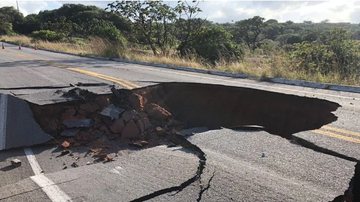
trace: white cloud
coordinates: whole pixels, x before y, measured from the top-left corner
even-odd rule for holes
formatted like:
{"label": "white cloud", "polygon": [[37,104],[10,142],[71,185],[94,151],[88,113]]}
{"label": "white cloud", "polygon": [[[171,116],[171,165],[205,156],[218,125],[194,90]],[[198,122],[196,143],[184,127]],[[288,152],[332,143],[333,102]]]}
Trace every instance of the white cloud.
{"label": "white cloud", "polygon": [[[39,11],[53,9],[60,7],[63,4],[59,1],[49,1],[31,0],[18,0],[19,10],[25,15],[31,14],[34,13],[38,13]],[[17,5],[15,0],[0,0],[0,7],[8,6],[12,6],[17,9]]]}
{"label": "white cloud", "polygon": [[[359,23],[359,19],[353,16],[359,15],[354,12],[356,9],[360,9],[360,1],[224,1],[204,1],[201,5],[204,13],[200,15],[210,20],[221,22],[237,21],[240,20],[257,15],[264,17],[267,19],[276,19],[283,22],[289,20],[296,22],[302,22],[305,20],[309,20],[315,22],[319,22],[328,18],[332,22],[348,22]],[[223,16],[215,15],[218,13],[223,13]]]}
{"label": "white cloud", "polygon": [[[215,22],[228,22],[240,20],[258,15],[268,19],[276,19],[282,22],[289,20],[296,22],[302,22],[306,20],[317,22],[327,19],[331,22],[345,22],[360,23],[360,1],[337,0],[321,1],[247,1],[225,0],[204,0],[199,3],[203,11],[199,16]],[[32,13],[37,13],[42,10],[48,10],[58,8],[65,3],[80,3],[88,5],[96,5],[100,7],[105,8],[107,4],[112,2],[114,0],[89,0],[72,1],[60,0],[47,0],[43,1],[39,0],[18,0],[20,9],[25,15]],[[16,0],[0,0],[0,7],[7,6],[12,6],[16,7]],[[173,1],[165,1],[168,2],[177,3]]]}

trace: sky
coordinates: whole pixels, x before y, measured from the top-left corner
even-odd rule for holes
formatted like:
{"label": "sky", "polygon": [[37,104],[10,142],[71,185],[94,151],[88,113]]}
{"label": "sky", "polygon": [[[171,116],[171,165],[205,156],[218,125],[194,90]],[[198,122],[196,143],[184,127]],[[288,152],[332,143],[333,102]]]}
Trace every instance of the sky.
{"label": "sky", "polygon": [[[284,22],[290,20],[294,22],[301,22],[305,21],[320,22],[324,20],[328,20],[331,22],[343,22],[360,23],[360,1],[344,0],[314,1],[255,1],[217,0],[202,0],[199,5],[203,12],[197,16],[208,20],[221,23],[238,21],[258,15],[267,19],[275,19],[280,22]],[[18,0],[20,11],[25,15],[33,13],[37,13],[42,10],[49,10],[59,8],[65,3],[80,3],[88,5],[95,5],[99,7],[105,8],[108,2],[109,3],[113,1],[96,0],[94,1],[83,1],[47,0]],[[16,0],[0,0],[0,7],[7,6],[12,6],[16,7]]]}

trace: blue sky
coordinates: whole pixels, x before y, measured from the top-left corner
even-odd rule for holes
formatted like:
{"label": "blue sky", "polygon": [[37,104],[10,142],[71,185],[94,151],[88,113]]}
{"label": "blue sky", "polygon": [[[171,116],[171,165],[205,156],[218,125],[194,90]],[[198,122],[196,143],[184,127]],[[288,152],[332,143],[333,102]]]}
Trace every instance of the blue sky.
{"label": "blue sky", "polygon": [[[326,19],[332,22],[345,22],[360,23],[360,1],[343,0],[321,1],[247,1],[225,0],[205,0],[200,2],[200,6],[203,12],[198,16],[216,22],[230,22],[248,18],[257,15],[264,17],[267,19],[276,19],[282,22],[289,20],[296,22],[301,22],[308,20],[315,22],[319,22]],[[37,13],[42,10],[48,10],[58,8],[65,3],[80,3],[90,5],[95,5],[100,7],[104,7],[111,2],[102,0],[98,1],[72,1],[50,0],[46,1],[34,0],[18,0],[20,9],[25,15],[32,13]],[[0,0],[0,7],[5,6],[16,6],[16,0]]]}

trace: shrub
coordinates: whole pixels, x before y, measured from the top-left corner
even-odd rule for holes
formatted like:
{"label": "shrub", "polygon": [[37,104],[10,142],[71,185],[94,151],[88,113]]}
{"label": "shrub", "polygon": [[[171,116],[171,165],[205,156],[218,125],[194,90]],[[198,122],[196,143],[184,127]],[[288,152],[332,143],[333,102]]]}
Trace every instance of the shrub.
{"label": "shrub", "polygon": [[92,26],[91,31],[90,29],[91,35],[100,37],[108,40],[114,43],[123,47],[125,47],[127,43],[127,41],[125,37],[122,34],[112,23],[104,21],[99,21],[99,22]]}
{"label": "shrub", "polygon": [[306,71],[312,73],[318,72],[322,74],[337,73],[343,77],[349,76],[351,75],[360,76],[360,44],[353,40],[351,40],[349,35],[343,30],[339,29],[335,29],[325,34],[321,37],[321,41],[311,42],[304,42],[300,44],[296,44],[291,54],[292,59],[297,63],[297,67]]}
{"label": "shrub", "polygon": [[49,42],[57,41],[61,41],[65,38],[65,34],[61,33],[53,32],[55,31],[45,30],[38,30],[40,31],[35,31],[31,33],[31,37],[36,40],[51,41]]}
{"label": "shrub", "polygon": [[14,33],[12,26],[12,24],[8,22],[6,22],[0,21],[0,35],[10,35]]}
{"label": "shrub", "polygon": [[207,28],[200,32],[191,43],[190,42],[187,48],[186,48],[188,53],[194,53],[204,59],[211,64],[215,64],[221,60],[225,62],[233,62],[243,58],[244,53],[240,47],[232,41],[232,35],[228,32],[222,28],[217,26]]}

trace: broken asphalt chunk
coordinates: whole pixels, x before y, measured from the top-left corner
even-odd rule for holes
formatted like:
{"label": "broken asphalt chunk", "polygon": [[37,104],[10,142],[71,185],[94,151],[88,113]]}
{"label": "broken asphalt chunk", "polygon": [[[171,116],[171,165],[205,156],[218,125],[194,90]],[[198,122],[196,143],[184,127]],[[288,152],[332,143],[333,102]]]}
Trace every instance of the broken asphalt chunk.
{"label": "broken asphalt chunk", "polygon": [[138,148],[142,148],[148,145],[150,143],[147,141],[143,140],[141,141],[136,141],[129,144],[130,145]]}
{"label": "broken asphalt chunk", "polygon": [[17,167],[21,166],[21,161],[18,159],[13,159],[12,161],[11,159],[11,164],[13,167]]}
{"label": "broken asphalt chunk", "polygon": [[69,150],[63,150],[60,154],[56,156],[56,158],[64,156],[71,153],[70,152]]}
{"label": "broken asphalt chunk", "polygon": [[79,120],[64,120],[63,123],[67,128],[86,128],[91,127],[94,123],[94,121],[90,119],[81,119]]}
{"label": "broken asphalt chunk", "polygon": [[60,136],[67,137],[73,137],[81,130],[77,129],[66,129],[60,133]]}
{"label": "broken asphalt chunk", "polygon": [[103,109],[100,113],[101,115],[109,117],[113,120],[114,119],[118,119],[120,115],[121,114],[125,111],[124,109],[114,106],[116,105],[110,104],[109,106]]}

